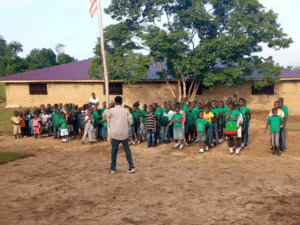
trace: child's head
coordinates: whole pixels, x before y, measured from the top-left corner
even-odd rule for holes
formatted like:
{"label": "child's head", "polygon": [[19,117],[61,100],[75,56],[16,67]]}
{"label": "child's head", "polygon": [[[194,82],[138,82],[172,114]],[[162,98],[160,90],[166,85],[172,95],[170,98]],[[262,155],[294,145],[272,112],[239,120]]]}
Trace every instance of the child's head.
{"label": "child's head", "polygon": [[177,105],[175,109],[176,113],[180,113],[180,106]]}
{"label": "child's head", "polygon": [[79,107],[78,112],[81,113],[82,111],[82,107]]}
{"label": "child's head", "polygon": [[66,114],[64,113],[61,114],[61,115],[64,120],[66,118]]}
{"label": "child's head", "polygon": [[26,109],[27,113],[30,114],[30,109]]}
{"label": "child's head", "polygon": [[153,112],[153,106],[151,105],[148,106],[148,111],[151,112]]}
{"label": "child's head", "polygon": [[273,108],[272,111],[273,116],[277,116],[277,108]]}
{"label": "child's head", "polygon": [[219,101],[215,100],[214,103],[215,103],[215,107],[219,107]]}
{"label": "child's head", "polygon": [[239,104],[242,108],[244,105],[244,100],[245,99],[241,98],[239,100]]}
{"label": "child's head", "polygon": [[63,104],[61,103],[59,103],[59,108],[62,108]]}
{"label": "child's head", "polygon": [[106,102],[105,100],[102,104],[103,108],[106,108]]}
{"label": "child's head", "polygon": [[282,108],[283,104],[283,100],[278,100],[279,108]]}
{"label": "child's head", "polygon": [[73,111],[72,116],[75,117],[76,113],[77,112]]}
{"label": "child's head", "polygon": [[98,106],[96,104],[94,107],[95,112],[96,111],[98,110]]}
{"label": "child's head", "polygon": [[170,109],[167,105],[165,108],[165,113],[169,113]]}
{"label": "child's head", "polygon": [[92,114],[92,110],[90,109],[87,110],[88,115],[91,115]]}
{"label": "child's head", "polygon": [[135,105],[133,105],[133,111],[134,113],[137,109],[137,106]]}
{"label": "child's head", "polygon": [[211,102],[211,108],[215,108],[215,101],[213,99]]}
{"label": "child's head", "polygon": [[38,115],[36,114],[34,114],[34,119],[38,119]]}
{"label": "child's head", "polygon": [[54,104],[53,107],[55,110],[58,108],[58,104]]}
{"label": "child's head", "polygon": [[153,103],[153,110],[156,110],[158,107],[158,103]]}
{"label": "child's head", "polygon": [[45,109],[45,105],[43,104],[40,105],[41,109]]}
{"label": "child's head", "polygon": [[199,118],[202,119],[203,119],[203,111],[200,111],[198,115]]}
{"label": "child's head", "polygon": [[232,102],[232,98],[230,96],[228,99],[228,103]]}
{"label": "child's head", "polygon": [[49,109],[51,108],[51,104],[48,103],[47,106],[48,110]]}
{"label": "child's head", "polygon": [[171,105],[172,101],[171,103],[171,100],[168,100],[168,105]]}
{"label": "child's head", "polygon": [[210,105],[206,104],[204,109],[206,114],[207,113],[208,113],[210,109]]}
{"label": "child's head", "polygon": [[147,109],[147,104],[144,104],[143,106],[143,110],[146,111]]}
{"label": "child's head", "polygon": [[240,105],[238,103],[236,106],[235,104],[235,109],[239,111],[240,109]]}
{"label": "child's head", "polygon": [[165,102],[163,103],[164,107],[167,107],[167,102]]}
{"label": "child's head", "polygon": [[69,108],[65,109],[65,111],[67,115],[70,114],[70,110],[68,109]]}
{"label": "child's head", "polygon": [[284,100],[283,98],[279,98],[278,101],[282,101],[283,104]]}
{"label": "child's head", "polygon": [[189,106],[189,111],[191,112],[193,108],[192,106]]}
{"label": "child's head", "polygon": [[20,117],[23,117],[23,112],[22,111],[18,111],[20,112],[18,113]]}
{"label": "child's head", "polygon": [[224,102],[222,101],[220,101],[219,106],[221,108],[225,107],[224,106]]}
{"label": "child's head", "polygon": [[191,106],[191,102],[188,102],[188,106],[190,107]]}
{"label": "child's head", "polygon": [[77,112],[78,108],[78,105],[75,105],[74,107],[74,111],[75,109]]}
{"label": "child's head", "polygon": [[72,103],[69,103],[68,106],[69,109],[73,109],[73,107]]}
{"label": "child's head", "polygon": [[203,107],[201,102],[197,102],[199,103],[197,105],[198,109],[202,109]]}
{"label": "child's head", "polygon": [[24,116],[27,116],[28,115],[28,111],[26,110],[23,112]]}
{"label": "child's head", "polygon": [[233,97],[233,101],[236,102],[237,102],[237,94],[234,94]]}
{"label": "child's head", "polygon": [[172,103],[172,110],[175,111],[176,105],[176,103]]}
{"label": "child's head", "polygon": [[229,102],[229,100],[225,100],[225,105],[228,106]]}
{"label": "child's head", "polygon": [[233,110],[234,110],[234,103],[232,102],[231,101],[228,105],[228,109]]}
{"label": "child's head", "polygon": [[192,103],[192,107],[195,108],[196,107],[197,101],[193,101]]}
{"label": "child's head", "polygon": [[280,102],[276,101],[274,103],[274,108],[278,108],[277,109],[279,108],[279,103]]}
{"label": "child's head", "polygon": [[55,112],[56,114],[60,114],[60,110],[58,109],[56,109]]}

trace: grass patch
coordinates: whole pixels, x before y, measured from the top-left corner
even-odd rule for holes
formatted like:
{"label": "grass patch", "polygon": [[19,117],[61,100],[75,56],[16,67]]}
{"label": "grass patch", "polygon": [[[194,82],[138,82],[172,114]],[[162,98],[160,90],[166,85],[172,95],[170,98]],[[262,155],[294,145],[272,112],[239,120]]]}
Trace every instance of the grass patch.
{"label": "grass patch", "polygon": [[13,125],[10,120],[13,115],[13,112],[0,112],[0,133],[5,133],[12,132],[12,125]]}
{"label": "grass patch", "polygon": [[296,123],[288,124],[287,122],[286,128],[287,130],[292,131],[300,131],[300,123]]}
{"label": "grass patch", "polygon": [[6,83],[0,83],[0,99],[6,100],[5,84]]}
{"label": "grass patch", "polygon": [[3,164],[10,161],[14,161],[18,159],[28,157],[33,156],[33,154],[17,153],[11,152],[0,152],[0,164]]}

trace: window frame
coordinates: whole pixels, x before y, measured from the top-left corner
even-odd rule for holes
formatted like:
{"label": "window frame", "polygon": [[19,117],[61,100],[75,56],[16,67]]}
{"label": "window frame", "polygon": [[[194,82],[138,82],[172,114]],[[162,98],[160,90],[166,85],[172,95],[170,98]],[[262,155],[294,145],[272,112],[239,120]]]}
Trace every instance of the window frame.
{"label": "window frame", "polygon": [[[109,83],[109,95],[123,95],[123,83],[119,82],[111,82],[113,83]],[[106,95],[105,84],[104,82],[103,85],[103,95]],[[117,89],[119,88],[120,90]]]}
{"label": "window frame", "polygon": [[[46,83],[29,83],[29,95],[48,95],[48,84]],[[39,91],[36,89],[41,88],[41,89],[45,88],[45,90],[43,91]],[[45,87],[39,87],[36,85],[42,85]],[[35,86],[37,87],[32,87]],[[32,90],[35,89],[37,90]]]}
{"label": "window frame", "polygon": [[[252,85],[251,90],[251,95],[275,95],[275,84],[271,84],[271,85],[264,86],[261,90],[256,90],[254,87],[254,85]],[[267,90],[267,89],[271,87],[271,90]]]}

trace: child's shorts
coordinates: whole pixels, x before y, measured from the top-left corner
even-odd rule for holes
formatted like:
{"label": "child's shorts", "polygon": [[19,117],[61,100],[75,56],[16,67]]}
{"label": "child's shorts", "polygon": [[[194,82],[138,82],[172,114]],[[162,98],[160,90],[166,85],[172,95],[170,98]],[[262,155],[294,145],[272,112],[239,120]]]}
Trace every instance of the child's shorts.
{"label": "child's shorts", "polygon": [[272,146],[280,147],[279,146],[279,140],[280,134],[279,136],[280,132],[271,132],[271,142]]}
{"label": "child's shorts", "polygon": [[42,132],[44,133],[48,133],[49,131],[49,129],[43,129]]}
{"label": "child's shorts", "polygon": [[129,136],[132,137],[133,135],[133,127],[129,127]]}
{"label": "child's shorts", "polygon": [[107,127],[103,127],[102,130],[102,137],[107,137]]}
{"label": "child's shorts", "polygon": [[40,132],[39,127],[34,127],[33,130],[34,130],[34,134],[39,134]]}
{"label": "child's shorts", "polygon": [[183,127],[173,127],[173,139],[176,140],[183,140],[184,138],[184,131]]}
{"label": "child's shorts", "polygon": [[196,143],[197,142],[205,142],[206,140],[206,133],[205,133],[201,136],[197,135]]}
{"label": "child's shorts", "polygon": [[13,128],[13,133],[14,135],[19,134],[21,134],[21,129],[20,125],[15,125],[14,123]]}
{"label": "child's shorts", "polygon": [[61,136],[65,136],[69,135],[68,129],[61,129]]}

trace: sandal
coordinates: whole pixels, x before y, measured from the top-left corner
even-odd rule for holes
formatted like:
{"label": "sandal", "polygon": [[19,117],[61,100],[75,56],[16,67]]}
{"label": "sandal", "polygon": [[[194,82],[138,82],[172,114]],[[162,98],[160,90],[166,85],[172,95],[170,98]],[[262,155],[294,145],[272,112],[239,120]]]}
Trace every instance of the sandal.
{"label": "sandal", "polygon": [[276,155],[281,156],[281,153],[279,152],[276,153],[278,154]]}
{"label": "sandal", "polygon": [[271,153],[274,155],[276,155],[276,152],[274,151]]}

